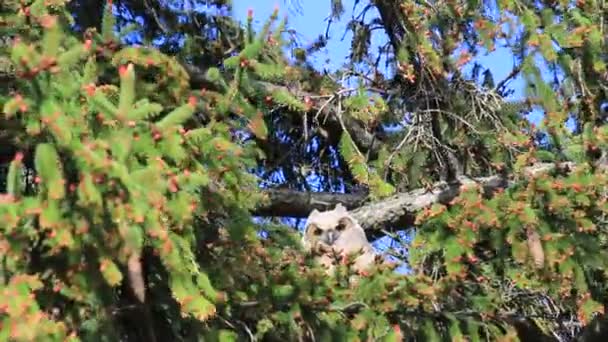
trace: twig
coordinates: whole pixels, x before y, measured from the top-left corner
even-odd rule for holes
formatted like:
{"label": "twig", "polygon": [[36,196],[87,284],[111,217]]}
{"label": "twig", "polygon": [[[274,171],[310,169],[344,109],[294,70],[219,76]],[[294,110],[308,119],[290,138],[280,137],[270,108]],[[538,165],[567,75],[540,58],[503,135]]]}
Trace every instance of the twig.
{"label": "twig", "polygon": [[153,9],[150,5],[147,0],[144,0],[144,5],[146,8],[150,13],[154,19],[154,20],[163,33],[167,34],[168,32],[167,28],[162,24],[155,9]]}
{"label": "twig", "polygon": [[385,167],[386,167],[384,178],[386,179],[387,177],[389,168],[392,161],[396,155],[401,149],[403,146],[408,140],[411,134],[414,130],[415,129],[409,129],[405,136],[400,142],[394,149],[392,153],[390,154],[385,163]]}
{"label": "twig", "polygon": [[256,341],[256,339],[255,337],[247,325],[243,322],[239,320],[238,323],[242,325],[244,329],[247,333],[250,339],[251,342]]}
{"label": "twig", "polygon": [[506,84],[507,83],[516,76],[518,75],[521,70],[522,65],[518,65],[513,67],[512,71],[506,76],[506,78],[501,81],[495,86],[494,90],[498,92],[501,92],[501,90]]}

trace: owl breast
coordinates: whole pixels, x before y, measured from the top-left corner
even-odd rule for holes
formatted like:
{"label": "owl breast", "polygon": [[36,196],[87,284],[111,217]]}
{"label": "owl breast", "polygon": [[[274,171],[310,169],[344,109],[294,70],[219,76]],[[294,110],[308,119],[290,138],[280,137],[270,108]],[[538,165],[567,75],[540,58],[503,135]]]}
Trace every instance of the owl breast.
{"label": "owl breast", "polygon": [[333,272],[336,261],[336,256],[352,255],[356,258],[354,261],[354,270],[361,271],[366,269],[373,265],[375,260],[375,254],[372,246],[368,241],[364,231],[354,218],[351,217],[346,209],[339,204],[334,210],[323,212],[319,212],[315,210],[309,215],[304,233],[303,240],[304,246],[310,251],[315,251],[317,262],[326,268],[329,274]]}

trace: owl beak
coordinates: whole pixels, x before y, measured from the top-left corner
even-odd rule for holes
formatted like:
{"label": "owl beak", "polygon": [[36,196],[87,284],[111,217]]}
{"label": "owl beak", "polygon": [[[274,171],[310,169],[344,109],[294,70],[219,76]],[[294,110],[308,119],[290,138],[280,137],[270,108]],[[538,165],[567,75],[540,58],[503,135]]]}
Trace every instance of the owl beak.
{"label": "owl beak", "polygon": [[337,232],[333,230],[328,231],[326,238],[327,242],[327,243],[331,245],[332,244],[337,240],[338,236]]}

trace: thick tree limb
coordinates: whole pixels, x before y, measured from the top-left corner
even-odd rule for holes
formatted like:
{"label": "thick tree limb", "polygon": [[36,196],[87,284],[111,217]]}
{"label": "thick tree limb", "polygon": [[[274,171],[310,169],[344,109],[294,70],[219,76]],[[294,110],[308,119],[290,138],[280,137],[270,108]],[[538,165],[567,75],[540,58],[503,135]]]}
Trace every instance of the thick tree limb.
{"label": "thick tree limb", "polygon": [[325,192],[305,192],[287,189],[280,189],[276,190],[267,190],[266,193],[269,199],[268,204],[260,207],[253,213],[257,216],[294,217],[301,218],[307,217],[313,209],[323,211],[331,209],[338,203],[342,203],[347,209],[354,209],[363,205],[366,198],[366,194],[341,194]]}
{"label": "thick tree limb", "polygon": [[[420,211],[436,203],[448,203],[460,194],[462,185],[455,184],[453,185],[438,185],[431,190],[419,189],[404,193],[400,193],[380,201],[362,205],[367,196],[354,194],[311,193],[288,190],[266,190],[270,199],[269,204],[261,206],[255,211],[254,215],[267,216],[283,216],[305,218],[313,209],[324,210],[332,208],[340,202],[347,207],[362,226],[369,230],[377,230],[389,227],[393,228],[397,227],[406,228],[414,223],[416,214]],[[499,189],[503,189],[514,183],[504,176],[498,175],[474,179],[468,184],[462,184],[466,186],[476,184],[482,187],[485,195],[489,196]],[[556,168],[556,164],[548,163],[542,163],[524,169],[523,175],[527,177],[533,177],[541,173],[552,171]],[[573,167],[574,163],[563,163],[559,165],[560,169],[568,170]]]}
{"label": "thick tree limb", "polygon": [[[421,210],[429,207],[436,203],[446,204],[455,198],[460,194],[462,185],[454,184],[455,185],[438,186],[429,191],[425,189],[418,189],[405,193],[400,193],[381,201],[363,206],[352,211],[352,214],[364,228],[373,230],[390,227],[399,227],[406,228],[414,223],[416,214]],[[486,177],[475,178],[472,182],[481,186],[485,195],[489,196],[499,189],[503,189],[513,184],[513,182],[500,175]],[[542,163],[527,168],[523,170],[523,175],[531,178],[541,173],[548,172],[554,170],[556,165],[549,163]],[[568,169],[573,168],[573,163],[562,163],[560,167]]]}

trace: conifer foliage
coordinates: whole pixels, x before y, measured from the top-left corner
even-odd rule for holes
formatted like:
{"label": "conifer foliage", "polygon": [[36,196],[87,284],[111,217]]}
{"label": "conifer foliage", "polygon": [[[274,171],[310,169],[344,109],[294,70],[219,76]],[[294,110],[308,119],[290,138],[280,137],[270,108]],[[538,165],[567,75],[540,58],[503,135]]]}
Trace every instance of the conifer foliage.
{"label": "conifer foliage", "polygon": [[[18,88],[3,106],[4,118],[18,121],[23,129],[15,136],[31,149],[35,175],[33,192],[24,190],[24,152],[18,152],[11,163],[7,177],[7,192],[2,199],[2,289],[2,340],[61,340],[68,336],[93,336],[113,320],[111,308],[118,305],[117,287],[125,281],[138,301],[146,303],[155,291],[167,292],[178,305],[181,314],[203,322],[216,314],[215,303],[223,297],[212,286],[207,274],[196,261],[196,243],[193,221],[214,207],[231,207],[232,220],[241,219],[237,228],[230,230],[230,220],[225,224],[237,240],[248,236],[247,224],[241,221],[254,197],[242,194],[241,189],[254,186],[249,176],[243,173],[243,162],[252,152],[251,147],[233,144],[228,126],[215,122],[193,129],[185,128],[200,105],[198,96],[187,94],[187,76],[177,63],[157,51],[131,48],[113,51],[116,43],[111,6],[106,7],[102,32],[89,32],[83,41],[66,34],[69,16],[60,2],[37,1],[27,7],[26,19],[41,36],[39,40],[21,36],[14,40],[10,56],[20,80]],[[168,289],[156,290],[147,280],[142,264],[146,254],[155,255],[166,274],[164,284]],[[164,76],[155,83],[141,81],[138,73],[156,67],[155,73]],[[219,202],[203,201],[201,188],[223,193]],[[115,75],[116,83],[101,83],[99,77],[103,72]],[[162,104],[149,99],[160,97],[167,100]],[[110,327],[102,335],[113,336]],[[54,318],[47,311],[52,307]]]}
{"label": "conifer foliage", "polygon": [[[15,148],[10,154],[0,201],[0,341],[172,341],[193,340],[364,341],[424,341],[539,340],[538,336],[571,339],[605,309],[607,261],[605,152],[607,135],[601,108],[604,96],[603,19],[594,14],[595,3],[580,1],[564,15],[557,7],[569,7],[569,2],[547,4],[540,12],[516,1],[498,1],[498,10],[519,18],[524,29],[520,71],[528,83],[526,104],[507,102],[493,86],[492,76],[486,73],[482,87],[454,70],[468,62],[476,44],[492,50],[499,31],[477,2],[451,2],[439,11],[426,2],[375,0],[391,40],[397,73],[392,94],[371,95],[365,85],[343,92],[331,77],[314,78],[301,50],[295,63],[284,55],[286,23],[275,12],[257,33],[253,29],[251,12],[235,46],[201,76],[206,86],[195,89],[192,72],[175,55],[149,45],[123,45],[122,38],[134,29],[117,23],[111,0],[105,3],[99,29],[79,27],[64,0],[23,0],[0,3],[0,33],[12,39],[0,43],[0,77],[12,78],[10,85],[0,85],[0,139]],[[416,214],[416,235],[408,246],[409,274],[397,274],[389,261],[360,274],[353,274],[349,257],[339,258],[336,275],[329,276],[301,251],[298,233],[281,223],[254,220],[253,213],[270,200],[259,186],[264,172],[279,164],[284,174],[311,161],[325,183],[333,176],[344,185],[369,188],[368,202],[390,205],[409,195],[435,203]],[[418,188],[438,180],[451,149],[470,162],[462,171],[473,177],[510,173],[500,185],[482,187],[467,181],[455,196],[453,178],[427,190]],[[371,29],[362,23],[354,26],[352,62],[366,61]],[[553,89],[542,77],[534,57],[560,65],[566,76]],[[403,115],[412,118],[405,129],[378,138],[380,147],[362,142],[371,135],[374,142],[380,126],[404,122]],[[527,125],[519,111],[533,105],[547,113],[542,128]],[[299,133],[304,142],[278,157],[270,153]],[[458,39],[468,42],[470,51],[451,59]],[[195,39],[186,36],[185,52],[195,51]],[[344,11],[340,1],[331,1],[335,17]],[[395,17],[409,17],[402,32]],[[303,164],[285,166],[297,153]],[[570,117],[578,127],[572,132],[565,128]],[[323,170],[328,165],[341,168],[335,175]],[[305,92],[289,91],[289,83],[299,85]],[[537,173],[539,160],[549,162]],[[450,202],[439,195],[452,192]],[[444,33],[441,43],[432,32]],[[378,232],[385,227],[364,227]],[[580,326],[565,327],[566,320]]]}

